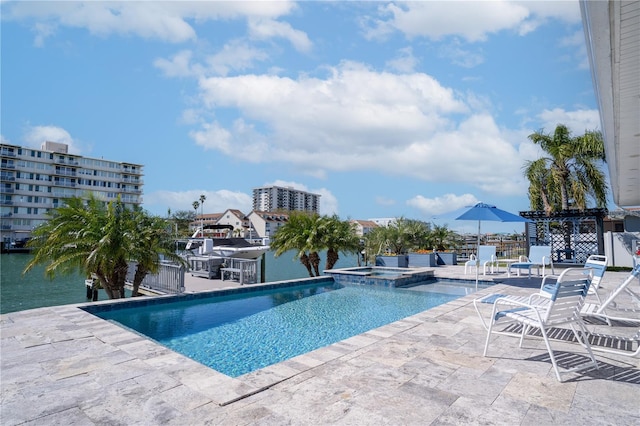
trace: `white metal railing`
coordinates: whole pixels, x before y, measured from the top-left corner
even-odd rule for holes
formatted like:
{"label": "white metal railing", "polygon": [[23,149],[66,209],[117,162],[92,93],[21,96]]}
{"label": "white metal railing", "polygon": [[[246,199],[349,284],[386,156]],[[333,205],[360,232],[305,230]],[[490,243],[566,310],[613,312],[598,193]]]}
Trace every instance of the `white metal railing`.
{"label": "white metal railing", "polygon": [[258,273],[257,268],[258,260],[242,259],[230,258],[226,260],[227,266],[220,268],[221,278],[223,281],[227,278],[238,281],[241,285],[246,284],[253,284],[257,282]]}
{"label": "white metal railing", "polygon": [[[179,294],[185,292],[185,277],[184,279],[185,269],[182,265],[166,262],[162,262],[159,270],[157,274],[147,274],[140,286],[141,289],[146,289],[167,294]],[[137,262],[130,262],[128,268],[126,282],[130,285],[133,283]]]}

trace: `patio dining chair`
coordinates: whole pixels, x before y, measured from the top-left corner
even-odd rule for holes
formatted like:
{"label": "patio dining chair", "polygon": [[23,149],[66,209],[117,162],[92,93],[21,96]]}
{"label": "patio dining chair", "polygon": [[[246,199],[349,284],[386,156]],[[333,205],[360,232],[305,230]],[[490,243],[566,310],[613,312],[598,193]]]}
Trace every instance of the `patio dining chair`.
{"label": "patio dining chair", "polygon": [[548,335],[552,328],[562,326],[569,326],[579,344],[585,349],[591,361],[565,370],[564,373],[579,371],[588,368],[599,368],[587,336],[587,332],[581,318],[580,312],[585,302],[591,280],[584,268],[567,268],[558,278],[554,285],[547,288],[549,292],[548,302],[542,304],[538,303],[538,299],[548,297],[533,293],[528,303],[522,303],[511,300],[503,301],[503,298],[497,298],[494,304],[490,323],[488,329],[483,356],[487,356],[489,346],[494,329],[498,324],[507,323],[516,323],[522,326],[520,341],[521,348],[528,332],[533,328],[540,330],[558,380],[563,381]]}
{"label": "patio dining chair", "polygon": [[525,269],[528,270],[528,276],[531,277],[531,269],[535,267],[539,276],[540,272],[542,268],[542,276],[545,277],[545,271],[548,266],[551,268],[551,273],[555,274],[551,251],[551,246],[531,246],[529,252],[529,256],[525,257],[523,261],[512,263],[508,265],[508,273],[511,274],[511,269],[514,268],[518,270],[518,276],[521,269]]}
{"label": "patio dining chair", "polygon": [[496,250],[496,246],[490,246],[482,245],[478,247],[478,254],[471,254],[468,261],[465,264],[465,268],[464,273],[467,274],[467,267],[472,267],[468,269],[470,269],[474,267],[478,268],[481,264],[483,268],[483,275],[486,275],[488,266],[490,268],[490,272],[493,274],[494,268],[497,264]]}

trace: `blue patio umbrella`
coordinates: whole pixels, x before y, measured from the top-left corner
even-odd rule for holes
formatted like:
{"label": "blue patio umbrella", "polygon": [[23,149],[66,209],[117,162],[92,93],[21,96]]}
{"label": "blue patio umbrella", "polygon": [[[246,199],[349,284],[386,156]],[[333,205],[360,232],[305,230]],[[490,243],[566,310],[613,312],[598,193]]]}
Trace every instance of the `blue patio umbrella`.
{"label": "blue patio umbrella", "polygon": [[[495,206],[483,203],[478,203],[454,220],[469,220],[478,221],[477,248],[479,253],[480,242],[481,222],[484,221],[512,222],[531,222],[530,220],[521,216],[499,209]],[[479,259],[476,255],[476,289],[477,291],[478,279]]]}

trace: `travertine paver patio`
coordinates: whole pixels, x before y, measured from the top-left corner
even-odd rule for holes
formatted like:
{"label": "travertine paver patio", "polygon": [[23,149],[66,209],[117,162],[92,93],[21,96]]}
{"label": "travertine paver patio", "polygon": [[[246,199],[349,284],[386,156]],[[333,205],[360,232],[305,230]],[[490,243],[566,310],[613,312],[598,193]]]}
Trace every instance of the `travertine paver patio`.
{"label": "travertine paver patio", "polygon": [[[236,379],[229,378],[120,327],[85,312],[72,305],[24,311],[1,316],[0,377],[1,394],[0,425],[31,424],[91,425],[95,424],[156,425],[333,424],[409,424],[536,424],[640,424],[640,359],[595,352],[601,369],[572,374],[565,383],[557,382],[542,340],[528,338],[523,349],[518,348],[518,339],[499,335],[490,348],[490,357],[482,357],[485,334],[471,302],[478,295],[469,295],[450,303]],[[539,279],[511,278],[501,274],[494,276],[505,281],[484,292],[528,294],[538,285]],[[578,345],[570,342],[553,341],[562,366],[586,358]],[[638,327],[589,326],[593,329],[627,335],[637,333]],[[623,280],[627,273],[606,272],[604,288],[610,288]],[[436,267],[437,276],[462,277],[462,267]],[[221,287],[231,283],[192,281],[190,287],[204,286]]]}

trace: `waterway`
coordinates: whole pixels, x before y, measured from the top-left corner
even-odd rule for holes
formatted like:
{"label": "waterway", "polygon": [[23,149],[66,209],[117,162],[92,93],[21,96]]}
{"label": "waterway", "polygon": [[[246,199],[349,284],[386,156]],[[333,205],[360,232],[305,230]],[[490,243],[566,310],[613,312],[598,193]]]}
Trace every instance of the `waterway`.
{"label": "waterway", "polygon": [[[52,281],[44,276],[44,266],[38,266],[26,274],[22,272],[33,256],[29,254],[0,254],[0,313],[6,313],[42,307],[86,302],[86,289],[84,285],[85,277],[78,273],[64,276],[57,275]],[[303,278],[308,278],[308,272],[295,256],[295,252],[288,252],[276,258],[271,250],[265,254],[265,282],[270,282]],[[343,268],[357,266],[357,257],[353,255],[348,256],[341,253],[340,258],[335,268]],[[321,253],[322,268],[326,259],[326,253]],[[100,295],[101,300],[107,297],[102,291]]]}

